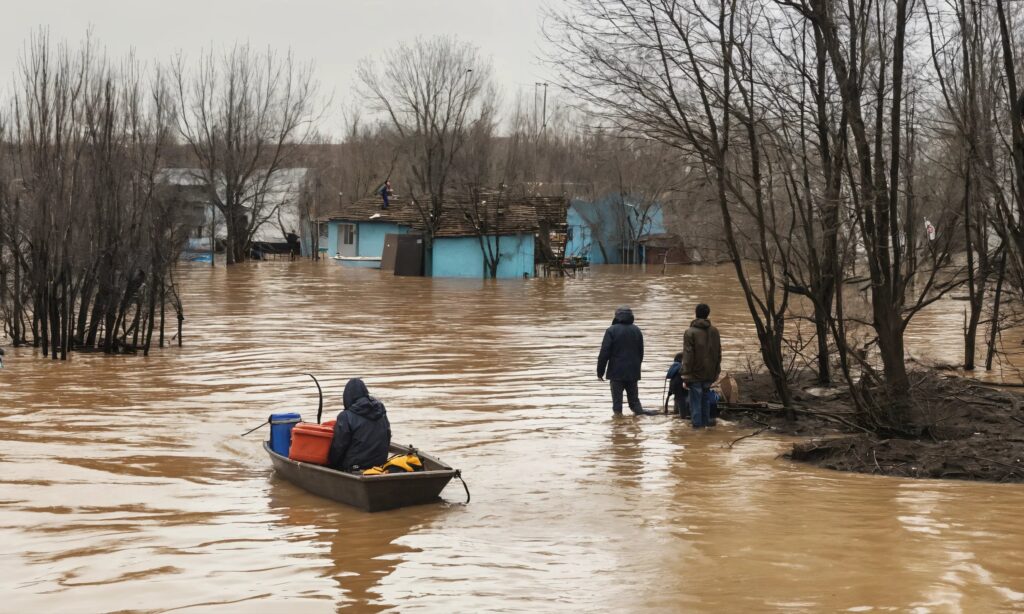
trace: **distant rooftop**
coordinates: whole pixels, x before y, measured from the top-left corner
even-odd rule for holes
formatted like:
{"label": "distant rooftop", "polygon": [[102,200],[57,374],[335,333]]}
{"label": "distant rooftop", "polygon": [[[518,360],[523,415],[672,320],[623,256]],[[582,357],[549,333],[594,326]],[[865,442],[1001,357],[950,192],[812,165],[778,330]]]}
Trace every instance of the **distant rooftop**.
{"label": "distant rooftop", "polygon": [[[477,204],[468,194],[455,194],[444,204],[441,224],[435,236],[446,237],[475,236],[480,233],[476,227],[479,222],[488,228],[488,234],[510,234],[533,233],[550,224],[564,224],[567,201],[563,196],[510,196],[488,191],[480,195]],[[346,222],[370,222],[393,223],[421,231],[426,227],[419,207],[406,197],[391,197],[387,210],[382,208],[381,196],[372,196],[340,207],[325,219]],[[424,209],[430,205],[423,203]]]}

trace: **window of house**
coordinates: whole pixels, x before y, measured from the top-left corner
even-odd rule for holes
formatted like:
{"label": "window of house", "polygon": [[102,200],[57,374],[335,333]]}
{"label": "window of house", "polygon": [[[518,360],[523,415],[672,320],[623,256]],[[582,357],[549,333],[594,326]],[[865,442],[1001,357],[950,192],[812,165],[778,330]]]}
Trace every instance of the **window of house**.
{"label": "window of house", "polygon": [[346,245],[353,245],[355,240],[355,224],[342,224],[341,227],[342,243]]}

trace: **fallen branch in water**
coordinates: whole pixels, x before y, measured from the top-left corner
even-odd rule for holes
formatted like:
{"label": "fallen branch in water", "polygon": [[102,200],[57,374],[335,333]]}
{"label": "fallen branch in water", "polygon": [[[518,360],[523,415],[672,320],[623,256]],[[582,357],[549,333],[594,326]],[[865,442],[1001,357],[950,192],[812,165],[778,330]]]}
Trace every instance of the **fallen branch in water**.
{"label": "fallen branch in water", "polygon": [[971,456],[976,460],[1004,466],[1014,470],[1020,469],[1020,467],[1010,464],[995,460],[977,456]]}
{"label": "fallen branch in water", "polygon": [[[821,417],[821,418],[838,422],[847,426],[870,435],[874,434],[870,430],[855,423],[837,414],[818,410],[812,410],[800,408],[793,408],[793,411],[798,414]],[[776,413],[786,411],[782,405],[763,402],[755,403],[741,403],[722,405],[722,410],[749,411],[757,411],[769,413]]]}
{"label": "fallen branch in water", "polygon": [[770,426],[766,426],[756,431],[738,438],[734,440],[727,445],[730,450],[735,444],[744,439],[750,438],[755,436],[771,428]]}

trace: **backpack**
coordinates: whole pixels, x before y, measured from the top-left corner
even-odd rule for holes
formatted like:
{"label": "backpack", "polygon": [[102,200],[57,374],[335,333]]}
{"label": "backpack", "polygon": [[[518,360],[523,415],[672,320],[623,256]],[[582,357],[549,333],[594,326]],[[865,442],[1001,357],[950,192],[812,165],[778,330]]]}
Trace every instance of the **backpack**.
{"label": "backpack", "polygon": [[363,471],[363,475],[377,475],[423,471],[424,467],[422,461],[415,452],[405,454],[401,454],[393,456],[386,461],[382,466],[377,466]]}

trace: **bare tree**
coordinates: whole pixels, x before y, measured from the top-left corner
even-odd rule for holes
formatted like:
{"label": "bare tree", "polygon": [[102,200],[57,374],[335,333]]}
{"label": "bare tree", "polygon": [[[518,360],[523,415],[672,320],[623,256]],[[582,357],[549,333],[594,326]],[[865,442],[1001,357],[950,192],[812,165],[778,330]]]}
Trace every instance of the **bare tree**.
{"label": "bare tree", "polygon": [[363,88],[378,110],[383,111],[400,137],[400,150],[408,169],[411,197],[419,212],[425,229],[425,270],[429,275],[431,247],[445,211],[445,195],[453,178],[453,167],[475,121],[491,112],[496,95],[490,62],[482,59],[476,47],[448,36],[429,39],[418,39],[411,44],[401,44],[383,53],[379,61],[367,59],[360,64],[357,74]]}
{"label": "bare tree", "polygon": [[[715,191],[726,244],[760,341],[761,354],[781,401],[789,408],[791,401],[782,352],[789,291],[781,276],[790,249],[786,229],[780,226],[770,159],[766,156],[767,134],[755,67],[754,32],[766,24],[750,6],[729,0],[708,4],[667,2],[659,0],[576,0],[563,12],[551,16],[558,30],[549,34],[565,83],[574,83],[584,99],[611,125],[636,136],[660,141],[699,161]],[[747,255],[755,255],[756,277],[747,271]]]}
{"label": "bare tree", "polygon": [[290,52],[282,57],[270,50],[260,53],[247,45],[236,45],[229,51],[218,53],[211,49],[204,52],[195,67],[190,69],[183,54],[179,54],[171,66],[176,89],[180,134],[190,148],[198,167],[194,174],[208,187],[209,197],[224,217],[227,230],[227,263],[232,264],[247,258],[253,235],[262,224],[277,214],[267,197],[275,174],[290,164],[299,146],[309,138],[314,123],[320,115],[317,105],[318,83],[312,78],[312,64],[300,65]]}
{"label": "bare tree", "polygon": [[[1000,234],[999,228],[992,225],[991,220],[999,217],[995,202],[1002,197],[999,186],[996,149],[997,103],[999,99],[999,38],[995,15],[974,0],[959,0],[923,7],[928,26],[932,61],[946,115],[936,119],[935,137],[944,145],[943,152],[949,154],[934,162],[960,181],[961,207],[969,312],[964,319],[964,369],[975,369],[976,340],[984,308],[989,278],[998,271],[995,264],[1004,246],[990,247],[990,237]],[[998,305],[995,305],[993,321],[998,318]],[[954,161],[952,165],[942,164],[947,158]]]}
{"label": "bare tree", "polygon": [[162,305],[173,286],[169,273],[185,238],[178,207],[160,189],[156,178],[172,136],[173,110],[162,72],[147,78],[140,64],[132,56],[117,64],[100,55],[94,42],[88,39],[78,50],[52,44],[44,31],[29,40],[15,83],[10,129],[6,134],[2,170],[6,176],[0,200],[0,214],[7,223],[0,226],[0,261],[13,263],[13,282],[1,281],[5,326],[17,344],[31,341],[44,355],[64,359],[74,349],[99,348],[106,352],[149,351],[155,325],[157,301]]}

